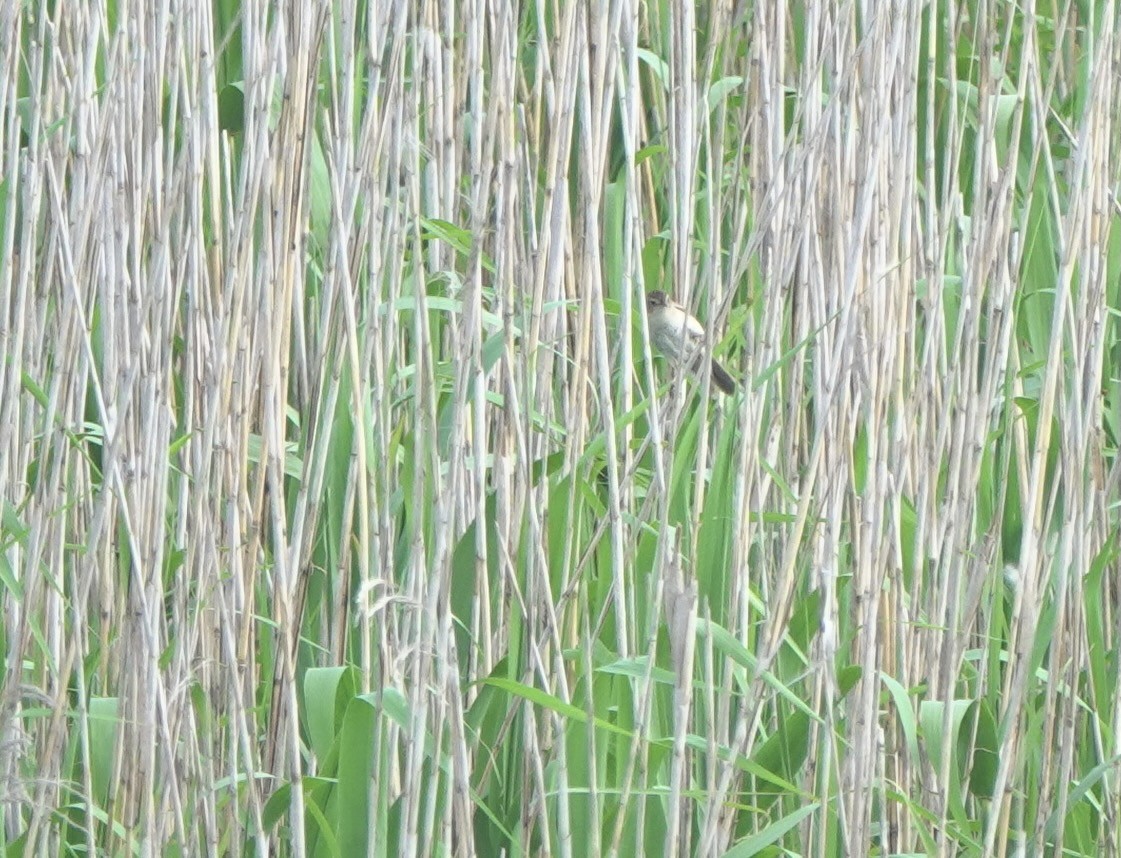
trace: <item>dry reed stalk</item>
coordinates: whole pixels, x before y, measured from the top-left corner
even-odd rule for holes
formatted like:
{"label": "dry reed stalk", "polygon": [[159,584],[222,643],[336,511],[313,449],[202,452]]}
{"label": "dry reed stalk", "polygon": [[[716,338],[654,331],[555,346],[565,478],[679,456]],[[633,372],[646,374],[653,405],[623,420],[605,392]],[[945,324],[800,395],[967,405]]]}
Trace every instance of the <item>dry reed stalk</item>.
{"label": "dry reed stalk", "polygon": [[[994,800],[982,809],[984,854],[1009,854],[1015,831],[1042,852],[1080,777],[1078,688],[1095,653],[1083,583],[1117,531],[1102,392],[1111,340],[1107,250],[1118,212],[1107,181],[1119,171],[1117,9],[1086,23],[1068,2],[1048,26],[1022,15],[1023,56],[1011,57],[1010,20],[954,4],[892,9],[819,2],[728,5],[663,17],[658,4],[535,3],[531,11],[474,2],[346,3],[272,7],[260,2],[149,13],[84,4],[0,12],[0,139],[5,217],[0,234],[0,483],[3,487],[6,677],[0,691],[0,791],[7,831],[29,854],[164,849],[306,853],[322,760],[308,746],[306,668],[353,664],[380,717],[371,730],[369,797],[402,854],[473,853],[487,754],[472,715],[494,676],[547,694],[551,708],[511,695],[496,735],[521,751],[501,776],[521,785],[514,836],[525,850],[557,855],[640,852],[648,825],[663,831],[666,854],[716,854],[734,846],[758,781],[735,764],[780,732],[787,699],[774,687],[799,605],[816,590],[823,614],[796,691],[814,713],[800,797],[825,809],[800,823],[804,854],[825,854],[833,818],[849,854],[920,849],[929,822],[887,794],[894,790],[930,813],[937,847],[952,851],[957,764],[948,753],[915,754],[914,728],[883,692],[891,680],[914,711],[928,704],[924,749],[955,733],[961,703],[999,702]],[[724,408],[695,412],[710,382],[660,395],[640,306],[651,273],[712,322],[713,346],[734,320],[744,394]],[[1057,265],[1046,311],[1024,310],[1041,229],[1023,188],[1053,217]],[[697,588],[714,562],[704,535],[717,519],[729,533],[722,605]],[[223,115],[233,46],[243,70],[244,129],[232,133]],[[1034,807],[1016,797],[1037,734],[1058,750],[1042,762]],[[633,669],[626,695],[605,702],[604,651]],[[1055,100],[1079,85],[1087,106],[1078,126],[1056,128]],[[952,47],[969,40],[994,55],[973,80]],[[589,728],[604,707],[633,731],[625,740]],[[749,670],[729,659],[718,625],[754,659]],[[669,652],[674,696],[667,720],[659,671]],[[708,508],[729,461],[730,509]],[[1015,556],[1017,585],[1006,593],[999,568],[1006,552]],[[1005,634],[1007,664],[975,655]],[[474,597],[464,613],[453,604],[467,575]],[[1041,668],[1033,658],[1041,627],[1051,634]],[[861,677],[842,695],[844,665],[858,665]],[[1023,522],[1014,551],[1005,543],[1014,515]],[[1116,605],[1101,608],[1116,647]],[[1077,51],[1098,57],[1080,81]],[[468,564],[456,552],[474,525]]]}

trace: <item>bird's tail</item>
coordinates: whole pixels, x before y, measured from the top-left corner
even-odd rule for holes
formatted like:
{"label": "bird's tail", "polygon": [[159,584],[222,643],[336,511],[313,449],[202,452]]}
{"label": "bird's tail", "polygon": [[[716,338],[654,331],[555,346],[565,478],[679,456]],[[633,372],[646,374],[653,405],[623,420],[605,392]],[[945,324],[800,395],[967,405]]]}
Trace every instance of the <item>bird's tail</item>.
{"label": "bird's tail", "polygon": [[735,382],[726,370],[714,359],[712,362],[712,379],[714,384],[724,393],[728,395],[733,394],[736,388]]}

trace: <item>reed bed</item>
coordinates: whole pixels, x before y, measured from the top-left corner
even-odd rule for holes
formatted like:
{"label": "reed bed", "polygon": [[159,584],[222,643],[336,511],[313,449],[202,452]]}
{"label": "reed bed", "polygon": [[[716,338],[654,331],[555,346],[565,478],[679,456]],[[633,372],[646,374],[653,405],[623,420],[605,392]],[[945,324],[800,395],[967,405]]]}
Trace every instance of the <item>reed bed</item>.
{"label": "reed bed", "polygon": [[[3,605],[0,780],[5,855],[1121,855],[1121,470],[1116,451],[1121,422],[1121,16],[1114,2],[740,3],[233,2],[4,4],[0,12],[0,599]],[[667,289],[709,325],[712,350],[740,382],[731,398],[668,367],[651,353],[642,296]]]}

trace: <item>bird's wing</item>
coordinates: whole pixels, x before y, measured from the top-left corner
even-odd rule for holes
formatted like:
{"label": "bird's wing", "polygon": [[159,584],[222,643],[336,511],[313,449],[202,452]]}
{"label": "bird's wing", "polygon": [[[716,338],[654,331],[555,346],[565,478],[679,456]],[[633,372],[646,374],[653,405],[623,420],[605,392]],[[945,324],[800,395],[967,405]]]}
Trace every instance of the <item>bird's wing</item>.
{"label": "bird's wing", "polygon": [[691,315],[687,315],[687,320],[685,325],[687,335],[694,340],[703,340],[705,336],[705,331],[703,327],[697,319]]}

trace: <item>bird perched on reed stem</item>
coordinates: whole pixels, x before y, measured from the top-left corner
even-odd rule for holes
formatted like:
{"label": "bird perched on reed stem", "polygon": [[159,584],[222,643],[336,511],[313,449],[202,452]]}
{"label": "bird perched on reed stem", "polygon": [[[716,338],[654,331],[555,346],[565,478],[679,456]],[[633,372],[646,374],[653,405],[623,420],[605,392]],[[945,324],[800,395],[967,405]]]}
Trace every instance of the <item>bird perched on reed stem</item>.
{"label": "bird perched on reed stem", "polygon": [[[702,369],[705,332],[700,322],[683,307],[662,291],[653,291],[646,295],[646,309],[651,340],[657,349],[675,365],[684,363],[690,371],[696,374]],[[725,394],[732,394],[735,390],[735,383],[729,373],[713,358],[711,364],[712,379],[715,386]]]}

